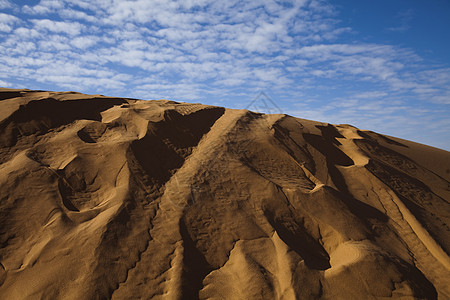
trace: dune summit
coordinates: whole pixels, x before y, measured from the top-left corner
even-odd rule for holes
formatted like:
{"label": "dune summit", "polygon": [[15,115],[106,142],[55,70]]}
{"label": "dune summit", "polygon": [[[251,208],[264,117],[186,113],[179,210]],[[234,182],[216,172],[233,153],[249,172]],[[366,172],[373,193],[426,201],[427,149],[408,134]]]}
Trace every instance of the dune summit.
{"label": "dune summit", "polygon": [[349,125],[335,125],[296,118],[282,114],[268,115],[242,110],[161,100],[147,101],[63,92],[0,89],[0,299],[298,299],[379,299],[383,298],[422,299],[450,299],[450,152],[358,129]]}

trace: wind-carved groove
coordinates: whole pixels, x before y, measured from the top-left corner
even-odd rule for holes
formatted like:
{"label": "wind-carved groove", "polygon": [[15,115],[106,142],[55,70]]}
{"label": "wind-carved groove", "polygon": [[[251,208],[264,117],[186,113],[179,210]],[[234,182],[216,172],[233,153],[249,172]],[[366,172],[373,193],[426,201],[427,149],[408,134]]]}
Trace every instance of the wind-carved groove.
{"label": "wind-carved groove", "polygon": [[370,223],[369,220],[376,220],[385,223],[389,221],[389,218],[382,212],[372,206],[365,203],[355,198],[350,194],[344,193],[338,190],[336,190],[330,187],[324,187],[329,194],[332,195],[343,202],[352,213],[354,215],[364,224],[369,227]]}
{"label": "wind-carved groove", "polygon": [[[267,122],[262,115],[248,112],[239,118],[234,127],[230,132],[236,134],[233,136],[228,136],[228,152],[235,154],[237,159],[243,164],[262,177],[279,186],[289,185],[291,187],[296,186],[302,189],[311,190],[314,188],[314,184],[306,175],[299,162],[307,165],[312,169],[316,168],[310,154],[286,133],[282,132],[284,129],[276,123],[267,129],[263,128],[263,133],[268,133],[271,128],[274,130],[274,135],[269,137],[273,143],[273,147],[263,152],[264,146],[258,140],[262,135],[257,133],[257,127],[262,127],[261,123]],[[271,154],[274,151],[281,151],[285,152],[290,156],[283,160],[276,160]],[[235,137],[240,135],[244,135],[252,138],[240,139]]]}
{"label": "wind-carved groove", "polygon": [[124,169],[128,162],[127,161],[126,159],[118,171],[116,176],[115,177],[114,182],[114,186],[117,187],[117,182],[118,184],[119,177],[121,173]]}
{"label": "wind-carved groove", "polygon": [[274,138],[279,142],[281,146],[298,164],[303,165],[312,173],[315,173],[316,169],[313,157],[306,148],[298,144],[298,142],[293,139],[289,133],[289,131],[277,123],[273,125],[274,133]]}
{"label": "wind-carved groove", "polygon": [[335,138],[343,138],[343,137],[334,126],[331,125],[327,126],[315,126],[320,129],[323,135],[317,135],[303,132],[304,139],[317,150],[325,156],[330,165],[349,166],[354,165],[353,160],[337,147],[342,144]]}
{"label": "wind-carved groove", "polygon": [[380,139],[389,144],[402,147],[408,148],[409,147],[405,145],[389,138],[383,135],[370,131],[365,131],[357,130],[358,135],[359,135],[367,140],[375,141],[378,139]]}
{"label": "wind-carved groove", "polygon": [[[121,286],[126,284],[132,272],[140,265],[143,256],[150,248],[150,244],[153,240],[151,232],[154,227],[153,221],[159,210],[159,201],[161,194],[159,190],[154,190],[151,195],[146,191],[142,190],[142,186],[135,182],[135,178],[129,177],[130,191],[128,205],[127,214],[124,215],[125,217],[114,218],[107,226],[111,229],[109,233],[114,234],[114,226],[119,226],[123,234],[121,239],[113,241],[117,248],[122,240],[126,243],[129,238],[129,244],[133,244],[140,240],[145,241],[145,246],[137,249],[136,259],[126,266],[126,269],[121,272],[126,276],[118,275],[113,283],[108,289],[109,299],[119,290]],[[130,253],[116,253],[116,262],[125,258],[129,259]],[[102,239],[103,246],[108,249],[109,242],[107,238]],[[134,235],[130,237],[130,233],[135,229],[141,232],[139,236]],[[105,260],[106,265],[112,260]],[[127,246],[136,251],[132,246]],[[147,198],[152,198],[152,202]],[[133,227],[133,222],[137,222]],[[127,160],[124,165],[129,163]],[[123,208],[120,212],[123,213]],[[130,218],[132,214],[134,217]]]}
{"label": "wind-carved groove", "polygon": [[86,178],[82,172],[76,171],[57,170],[54,172],[58,177],[58,190],[61,196],[64,206],[69,210],[77,212],[86,209],[91,209],[98,205],[99,201],[95,195],[101,188],[101,184],[95,184],[98,174],[97,172],[91,179]]}
{"label": "wind-carved groove", "polygon": [[[381,145],[375,140],[369,139],[371,140],[354,140],[355,144],[368,156],[373,158],[381,162],[386,165],[395,169],[405,174],[413,180],[416,181],[416,185],[420,185],[423,189],[427,190],[427,193],[433,193],[428,186],[419,180],[413,178],[416,177],[420,174],[424,174],[424,170],[435,176],[434,180],[435,179],[442,181],[442,183],[450,186],[450,182],[443,178],[439,175],[428,169],[421,166],[414,161],[403,155]],[[445,199],[441,198],[444,201],[450,205],[450,202]]]}
{"label": "wind-carved groove", "polygon": [[87,143],[97,143],[107,129],[107,125],[100,122],[93,121],[87,125],[77,132],[78,137],[83,141]]}
{"label": "wind-carved groove", "polygon": [[[150,203],[146,200],[150,194],[157,198],[161,195],[161,188],[171,177],[176,170],[180,168],[193,149],[216,121],[224,112],[223,108],[196,111],[189,115],[183,115],[175,110],[166,110],[163,121],[149,123],[147,134],[141,139],[132,141],[126,155],[130,171],[130,180],[134,180],[133,187],[142,191],[139,199],[127,199],[118,213],[108,225],[108,228],[102,239],[102,243],[98,249],[116,249],[110,253],[111,258],[100,260],[99,265],[108,263],[112,260],[121,261],[130,261],[125,265],[117,267],[116,274],[104,274],[109,280],[98,278],[99,282],[104,282],[101,294],[112,296],[115,290],[128,279],[129,274],[139,263],[144,252],[148,250],[151,239],[150,230],[154,227],[152,225],[144,231],[138,227],[143,225],[130,216],[133,215],[146,215],[150,212],[145,207]],[[120,251],[122,243],[135,243],[139,240],[146,240],[145,245],[138,246],[134,253],[124,253]],[[131,240],[129,233],[135,231],[149,237],[144,239],[137,237]],[[185,237],[188,249],[188,253],[192,253],[189,247],[189,240]],[[190,291],[186,288],[186,292],[190,295]],[[152,206],[157,204],[153,201]]]}
{"label": "wind-carved groove", "polygon": [[330,262],[329,263],[330,257],[321,244],[316,241],[313,237],[308,234],[305,228],[292,219],[288,227],[278,220],[274,213],[267,209],[264,213],[268,221],[278,234],[281,240],[304,259],[305,264],[311,269],[320,270],[325,270],[331,267]]}
{"label": "wind-carved groove", "polygon": [[381,146],[378,142],[372,140],[364,139],[359,140],[354,140],[354,142],[367,156],[375,158],[382,161],[387,164],[405,172],[417,172],[418,168],[414,162],[405,156],[398,153],[385,147]]}
{"label": "wind-carved groove", "polygon": [[[249,112],[219,108],[164,101],[147,102],[134,100],[100,98],[64,101],[49,98],[36,101],[26,92],[13,93],[7,97],[24,96],[26,104],[0,122],[0,161],[9,161],[2,166],[0,205],[3,209],[0,219],[0,297],[4,298],[17,291],[25,296],[44,295],[50,297],[95,299],[145,297],[196,299],[216,296],[249,298],[259,292],[260,298],[345,298],[346,289],[361,296],[425,298],[448,297],[448,280],[443,265],[437,264],[432,234],[448,242],[446,219],[448,201],[436,197],[446,185],[431,183],[434,178],[425,167],[433,168],[433,164],[420,166],[409,157],[395,152],[401,145],[372,133],[356,137],[355,129],[345,128],[341,131],[349,140],[345,140],[334,126],[289,117],[269,116]],[[20,290],[28,271],[14,273],[17,249],[36,257],[33,272],[41,277],[36,284]],[[186,185],[180,188],[186,197],[195,190],[190,203],[174,207],[161,195],[170,188],[176,189],[174,174],[180,170]],[[355,166],[350,157],[360,150],[369,154]],[[53,239],[42,250],[27,242],[45,240],[49,235]],[[54,177],[41,178],[46,168]],[[61,285],[49,285],[57,275]],[[421,229],[428,225],[430,239]],[[354,247],[356,260],[348,261]],[[407,143],[411,148],[404,153],[413,153],[415,145]],[[66,147],[56,144],[68,141],[71,147]],[[76,274],[79,284],[70,283]],[[138,124],[134,109],[140,110]],[[118,103],[125,104],[105,112]],[[111,123],[101,123],[102,116]],[[432,244],[434,253],[427,252]],[[350,189],[353,180],[358,182]]]}
{"label": "wind-carved groove", "polygon": [[217,108],[197,111],[189,115],[183,115],[175,110],[169,110],[165,111],[165,117],[163,121],[153,123],[149,123],[147,134],[141,139],[132,141],[129,154],[133,155],[136,161],[140,166],[141,171],[146,175],[144,184],[153,186],[158,185],[160,186],[167,182],[174,172],[182,166],[185,160],[192,152],[193,148],[197,146],[201,139],[210,129],[215,122],[224,112],[224,108]]}
{"label": "wind-carved groove", "polygon": [[[141,204],[133,199],[126,199],[124,203],[119,209],[114,217],[110,220],[102,237],[101,242],[97,249],[98,264],[96,268],[96,274],[97,290],[92,292],[96,295],[102,295],[110,299],[115,291],[119,288],[120,284],[126,282],[130,271],[135,268],[141,259],[143,253],[148,249],[151,239],[150,230],[153,226],[151,222],[147,222],[146,213]],[[118,263],[111,266],[113,261]]]}
{"label": "wind-carved groove", "polygon": [[0,101],[12,98],[22,97],[22,92],[18,91],[0,91]]}
{"label": "wind-carved groove", "polygon": [[58,188],[62,201],[63,204],[68,210],[73,211],[79,212],[79,210],[72,202],[69,198],[68,195],[73,193],[74,189],[70,186],[64,178],[60,176],[58,179]]}
{"label": "wind-carved groove", "polygon": [[[101,121],[101,112],[107,110],[115,105],[119,105],[125,102],[125,99],[113,98],[97,98],[66,101],[59,101],[53,98],[49,98],[37,101],[31,101],[25,105],[21,105],[19,109],[15,111],[12,115],[0,122],[0,135],[9,134],[8,141],[16,140],[23,136],[36,135],[41,135],[47,133],[50,129],[60,127],[58,126],[69,124],[77,120],[85,119],[90,120]],[[15,143],[10,142],[10,147],[15,145]],[[9,135],[13,134],[18,135],[15,137]],[[0,144],[0,147],[4,145]]]}
{"label": "wind-carved groove", "polygon": [[183,262],[182,289],[181,291],[183,299],[199,299],[199,293],[203,286],[203,280],[213,269],[206,260],[205,256],[197,249],[194,241],[189,234],[189,232],[184,220],[180,220],[180,232],[183,242],[184,251],[183,254]]}
{"label": "wind-carved groove", "polygon": [[5,268],[1,262],[0,265],[0,287],[3,284],[6,278],[7,274]]}
{"label": "wind-carved groove", "polygon": [[336,140],[336,137],[342,137],[334,127],[334,130],[328,127],[324,127],[318,126],[322,131],[326,133],[324,137],[308,133],[303,133],[303,136],[307,143],[309,144],[322,154],[325,157],[328,170],[328,174],[329,174],[333,182],[339,190],[343,192],[348,193],[348,189],[347,185],[343,176],[336,166],[349,166],[354,165],[354,161],[336,146],[341,144]]}
{"label": "wind-carved groove", "polygon": [[153,225],[150,221],[150,225],[148,229],[148,238],[145,247],[142,251],[138,252],[138,257],[128,269],[127,267],[125,279],[117,283],[115,288],[110,292],[110,299],[111,299],[115,292],[119,289],[121,285],[126,283],[129,278],[130,272],[132,272],[138,265],[141,262],[143,254],[149,249],[150,244],[153,239],[150,233],[153,227]]}
{"label": "wind-carved groove", "polygon": [[[373,159],[365,166],[369,171],[392,190],[412,213],[421,223],[435,240],[448,252],[450,248],[450,230],[449,225],[438,217],[439,210],[445,210],[448,204],[441,198],[433,193],[423,182],[411,177],[407,174],[400,171],[377,160]],[[449,238],[441,238],[446,235]],[[434,234],[437,232],[441,233],[438,235]]]}

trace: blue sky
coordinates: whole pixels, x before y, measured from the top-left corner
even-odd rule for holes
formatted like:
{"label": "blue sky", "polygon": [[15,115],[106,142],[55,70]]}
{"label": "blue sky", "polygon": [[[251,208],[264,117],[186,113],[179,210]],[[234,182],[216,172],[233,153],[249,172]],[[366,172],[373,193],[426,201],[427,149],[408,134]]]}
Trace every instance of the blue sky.
{"label": "blue sky", "polygon": [[358,0],[336,1],[314,0],[283,1],[135,0],[66,0],[16,1],[0,0],[0,86],[61,91],[72,90],[85,93],[151,99],[169,99],[178,101],[197,102],[234,108],[244,108],[262,91],[269,95],[283,112],[298,117],[338,124],[344,123],[450,150],[450,1],[446,0]]}

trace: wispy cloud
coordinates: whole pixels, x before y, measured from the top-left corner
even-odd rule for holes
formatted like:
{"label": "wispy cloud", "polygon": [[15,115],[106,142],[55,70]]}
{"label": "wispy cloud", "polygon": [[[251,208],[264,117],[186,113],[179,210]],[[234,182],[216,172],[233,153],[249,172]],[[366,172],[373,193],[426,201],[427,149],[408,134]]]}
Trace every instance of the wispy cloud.
{"label": "wispy cloud", "polygon": [[403,10],[398,13],[395,18],[395,19],[398,24],[398,25],[391,27],[387,28],[388,30],[393,31],[400,32],[404,32],[410,29],[410,24],[413,18],[414,14],[413,10],[411,9],[406,9],[408,10]]}
{"label": "wispy cloud", "polygon": [[10,1],[6,0],[0,0],[0,9],[5,9],[14,7],[13,6],[13,5]]}
{"label": "wispy cloud", "polygon": [[[340,38],[353,34],[353,29],[340,24],[338,9],[324,0],[254,1],[229,0],[225,1],[199,0],[168,1],[150,0],[70,0],[64,1],[42,0],[36,5],[18,5],[5,0],[0,0],[0,76],[0,84],[22,86],[30,88],[69,89],[90,93],[99,93],[150,99],[163,98],[210,103],[241,108],[261,90],[270,91],[287,112],[324,121],[347,123],[352,122],[365,127],[395,128],[394,122],[399,115],[408,120],[411,127],[419,118],[432,114],[425,106],[449,104],[449,67],[429,65],[414,51],[397,45],[364,42]],[[412,11],[405,11],[400,18],[400,28],[411,21]],[[423,101],[418,110],[407,109],[409,101]],[[301,102],[302,107],[291,108]],[[387,113],[384,118],[378,111]]]}

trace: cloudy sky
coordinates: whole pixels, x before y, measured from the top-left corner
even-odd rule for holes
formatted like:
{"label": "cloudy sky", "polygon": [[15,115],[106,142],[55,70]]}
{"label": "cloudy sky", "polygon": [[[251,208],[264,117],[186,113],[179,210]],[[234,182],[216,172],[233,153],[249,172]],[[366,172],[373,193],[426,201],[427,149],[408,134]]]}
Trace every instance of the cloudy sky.
{"label": "cloudy sky", "polygon": [[149,99],[168,99],[217,105],[233,108],[246,108],[262,91],[273,100],[282,112],[298,117],[333,123],[344,123],[450,150],[450,0],[342,0],[338,1],[314,0],[261,1],[157,0],[18,0],[14,1],[0,0],[0,86],[7,87],[52,90],[71,90],[86,93]]}

